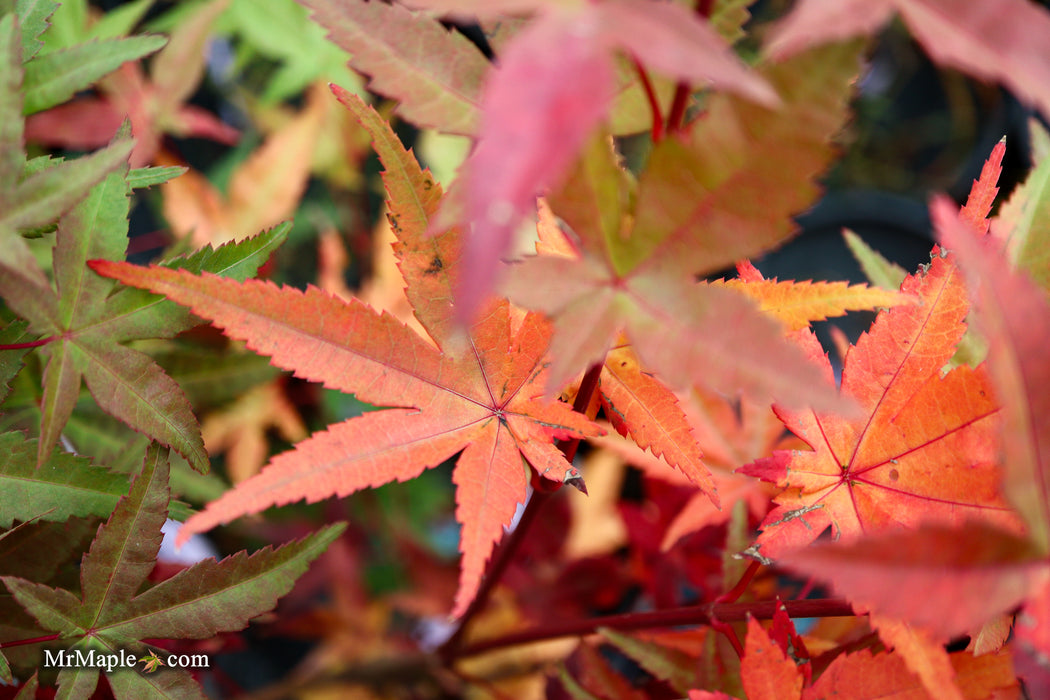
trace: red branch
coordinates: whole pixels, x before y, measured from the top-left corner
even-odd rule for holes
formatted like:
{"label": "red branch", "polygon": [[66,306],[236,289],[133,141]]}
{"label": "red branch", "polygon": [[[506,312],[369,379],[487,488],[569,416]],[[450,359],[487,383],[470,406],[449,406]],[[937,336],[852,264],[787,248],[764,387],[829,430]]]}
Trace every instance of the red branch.
{"label": "red branch", "polygon": [[543,626],[463,646],[449,656],[456,659],[483,654],[494,650],[563,637],[588,635],[603,627],[624,631],[629,630],[672,627],[683,625],[710,625],[716,620],[723,623],[745,621],[749,616],[758,619],[771,619],[778,606],[783,605],[791,618],[832,617],[851,617],[856,615],[848,602],[841,599],[782,601],[768,601],[745,603],[715,603],[687,608],[631,613],[578,620]]}

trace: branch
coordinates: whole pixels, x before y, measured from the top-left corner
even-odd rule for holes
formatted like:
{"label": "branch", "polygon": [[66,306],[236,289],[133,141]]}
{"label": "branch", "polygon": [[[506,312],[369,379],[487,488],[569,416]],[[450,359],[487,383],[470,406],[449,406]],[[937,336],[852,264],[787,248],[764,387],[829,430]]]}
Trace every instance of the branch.
{"label": "branch", "polygon": [[827,617],[851,617],[855,614],[849,603],[842,599],[819,599],[783,602],[771,601],[744,603],[715,603],[693,607],[637,613],[631,613],[564,622],[523,631],[463,646],[452,654],[452,658],[457,659],[478,655],[499,649],[563,637],[589,635],[604,627],[625,631],[638,629],[665,628],[683,625],[709,625],[716,620],[722,622],[741,622],[751,617],[771,620],[778,606],[783,605],[791,618]]}

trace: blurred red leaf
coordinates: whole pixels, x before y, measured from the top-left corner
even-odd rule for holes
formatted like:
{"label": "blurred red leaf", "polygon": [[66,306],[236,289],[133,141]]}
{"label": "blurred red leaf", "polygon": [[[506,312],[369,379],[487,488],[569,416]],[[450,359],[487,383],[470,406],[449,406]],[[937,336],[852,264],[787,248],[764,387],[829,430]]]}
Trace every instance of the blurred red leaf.
{"label": "blurred red leaf", "polygon": [[462,319],[469,318],[493,285],[500,257],[508,252],[514,232],[523,218],[535,208],[535,198],[542,189],[555,186],[607,112],[617,89],[612,52],[620,48],[654,69],[685,81],[707,82],[769,106],[777,103],[776,95],[762,78],[748,70],[713,29],[693,13],[678,5],[637,0],[615,0],[568,9],[550,9],[512,40],[499,59],[499,67],[489,77],[482,96],[482,114],[477,147],[466,168],[466,217],[475,226],[465,252],[467,270],[457,294]]}
{"label": "blurred red leaf", "polygon": [[878,31],[897,11],[913,35],[936,62],[968,73],[978,78],[1000,82],[1024,100],[1033,104],[1045,115],[1050,115],[1050,42],[1045,41],[1050,32],[1050,13],[1038,4],[1024,0],[983,0],[979,3],[960,0],[801,0],[776,29],[768,46],[769,52],[781,58],[814,45]]}

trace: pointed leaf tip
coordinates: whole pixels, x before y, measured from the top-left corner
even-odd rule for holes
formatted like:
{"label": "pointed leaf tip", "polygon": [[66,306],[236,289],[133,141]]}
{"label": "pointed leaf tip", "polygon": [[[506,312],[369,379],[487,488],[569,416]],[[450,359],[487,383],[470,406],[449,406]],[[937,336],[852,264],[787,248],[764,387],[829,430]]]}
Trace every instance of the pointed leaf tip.
{"label": "pointed leaf tip", "polygon": [[1002,161],[1006,151],[1006,137],[1004,136],[993,148],[988,158],[984,164],[978,179],[974,181],[966,203],[960,212],[960,217],[981,234],[985,234],[989,231],[990,223],[988,217],[999,189],[997,184],[1002,171]]}

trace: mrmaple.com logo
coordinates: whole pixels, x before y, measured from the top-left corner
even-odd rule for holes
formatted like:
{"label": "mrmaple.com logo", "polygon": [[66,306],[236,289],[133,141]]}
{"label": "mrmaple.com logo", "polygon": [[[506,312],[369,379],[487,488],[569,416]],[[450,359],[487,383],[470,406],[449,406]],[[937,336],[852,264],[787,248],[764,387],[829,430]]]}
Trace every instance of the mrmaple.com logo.
{"label": "mrmaple.com logo", "polygon": [[124,668],[133,668],[142,663],[144,672],[151,673],[161,667],[186,668],[210,668],[209,658],[203,654],[169,654],[165,659],[159,656],[151,649],[148,655],[139,657],[125,650],[111,653],[101,653],[94,650],[60,650],[56,651],[44,650],[44,668],[97,668],[105,673]]}

